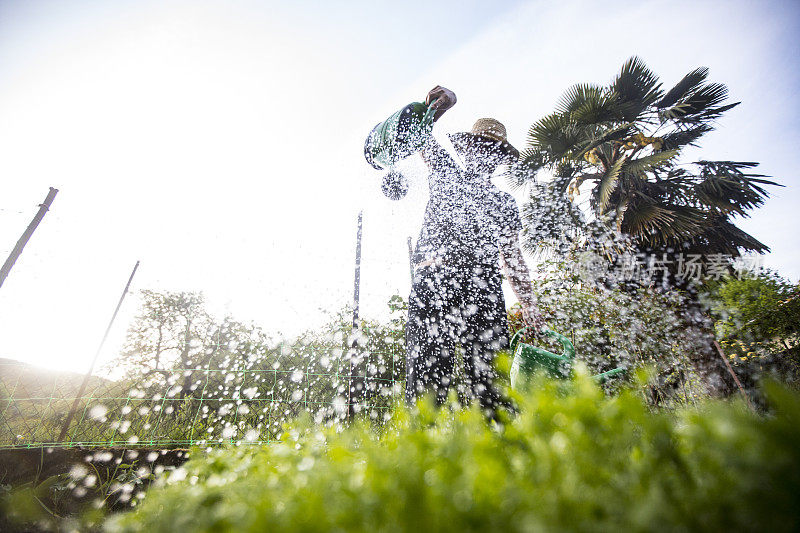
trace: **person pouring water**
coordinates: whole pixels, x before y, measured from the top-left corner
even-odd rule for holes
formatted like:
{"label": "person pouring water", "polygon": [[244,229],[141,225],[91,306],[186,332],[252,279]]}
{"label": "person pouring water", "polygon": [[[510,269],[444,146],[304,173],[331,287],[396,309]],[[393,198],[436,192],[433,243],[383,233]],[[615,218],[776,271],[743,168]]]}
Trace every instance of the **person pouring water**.
{"label": "person pouring water", "polygon": [[[430,195],[413,258],[414,277],[410,296],[406,334],[406,401],[412,403],[423,394],[432,392],[440,405],[446,399],[454,370],[456,344],[462,347],[468,397],[477,398],[483,410],[493,413],[501,400],[495,384],[494,358],[497,351],[508,347],[508,328],[505,304],[501,286],[501,264],[520,303],[524,321],[538,330],[542,327],[542,319],[533,296],[529,272],[520,250],[519,235],[522,225],[516,202],[510,194],[501,191],[489,180],[499,165],[515,163],[520,153],[508,142],[505,126],[493,118],[478,119],[470,131],[448,135],[463,165],[461,165],[430,135],[420,152],[429,170]],[[435,110],[434,122],[456,103],[456,95],[450,90],[437,85],[427,95],[425,103]]]}

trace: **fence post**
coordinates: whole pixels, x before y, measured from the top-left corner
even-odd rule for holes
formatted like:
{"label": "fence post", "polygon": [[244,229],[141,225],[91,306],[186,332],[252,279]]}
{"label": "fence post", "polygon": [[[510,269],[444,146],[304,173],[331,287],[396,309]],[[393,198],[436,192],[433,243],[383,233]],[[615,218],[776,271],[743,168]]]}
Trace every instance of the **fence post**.
{"label": "fence post", "polygon": [[412,243],[412,238],[409,236],[407,239],[408,252],[409,258],[410,275],[412,284],[413,284],[414,276],[413,250]]}
{"label": "fence post", "polygon": [[125,297],[130,287],[133,278],[139,266],[139,261],[137,261],[132,271],[105,332],[103,337],[90,366],[84,378],[70,410],[66,418],[61,430],[58,442],[62,442],[67,432],[72,419],[90,378],[92,372],[120,308]]}
{"label": "fence post", "polygon": [[358,346],[359,312],[360,288],[361,252],[362,228],[362,219],[363,211],[359,211],[356,244],[355,272],[354,283],[354,294],[353,327],[352,331],[353,337],[353,341],[350,348],[348,385],[348,418],[352,419],[356,412],[355,405],[360,399],[364,389],[364,383],[360,380],[356,380],[357,361],[358,355],[356,352]]}
{"label": "fence post", "polygon": [[49,191],[43,203],[39,205],[39,210],[22,235],[11,252],[0,270],[0,287],[1,287],[28,241],[49,209],[58,191],[57,189],[50,187]]}

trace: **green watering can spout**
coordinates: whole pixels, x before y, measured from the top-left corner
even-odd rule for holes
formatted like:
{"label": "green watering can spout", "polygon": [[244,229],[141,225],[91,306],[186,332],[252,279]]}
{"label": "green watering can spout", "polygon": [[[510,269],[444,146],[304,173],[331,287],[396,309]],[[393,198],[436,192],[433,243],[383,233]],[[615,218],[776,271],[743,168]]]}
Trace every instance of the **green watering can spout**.
{"label": "green watering can spout", "polygon": [[[575,355],[575,349],[573,343],[565,336],[555,331],[548,329],[542,329],[541,333],[555,339],[561,344],[563,349],[561,354],[556,354],[543,348],[523,343],[518,340],[522,333],[531,327],[525,327],[516,332],[511,340],[510,345],[514,355],[510,375],[512,388],[519,391],[537,371],[542,371],[551,378],[558,379],[566,379],[572,375],[572,365]],[[616,368],[592,377],[596,380],[602,382],[613,376],[626,372],[626,368]]]}

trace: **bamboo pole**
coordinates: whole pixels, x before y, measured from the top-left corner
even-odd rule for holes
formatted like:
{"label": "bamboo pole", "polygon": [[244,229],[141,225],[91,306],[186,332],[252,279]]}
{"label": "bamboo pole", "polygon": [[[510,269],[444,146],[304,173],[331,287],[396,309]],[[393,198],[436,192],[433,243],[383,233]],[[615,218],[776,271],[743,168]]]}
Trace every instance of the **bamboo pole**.
{"label": "bamboo pole", "polygon": [[359,322],[360,282],[361,258],[362,224],[362,220],[363,210],[358,215],[358,226],[356,240],[355,275],[354,278],[354,302],[352,330],[353,340],[350,351],[348,383],[348,418],[352,419],[356,412],[355,406],[360,399],[363,391],[364,383],[356,378],[357,363],[358,353],[357,355]]}
{"label": "bamboo pole", "polygon": [[407,238],[407,242],[409,258],[410,275],[412,284],[413,284],[414,274],[413,253],[412,240],[410,236]]}
{"label": "bamboo pole", "polygon": [[71,408],[63,425],[57,442],[62,442],[67,432],[72,419],[85,390],[91,377],[92,372],[99,356],[106,341],[110,331],[132,282],[134,276],[141,262],[137,261],[133,269],[127,282],[113,314],[88,370],[77,393]]}
{"label": "bamboo pole", "polygon": [[51,187],[43,203],[39,205],[39,210],[30,223],[10,253],[4,264],[0,269],[0,288],[9,274],[11,269],[22,252],[28,241],[49,209],[59,189]]}

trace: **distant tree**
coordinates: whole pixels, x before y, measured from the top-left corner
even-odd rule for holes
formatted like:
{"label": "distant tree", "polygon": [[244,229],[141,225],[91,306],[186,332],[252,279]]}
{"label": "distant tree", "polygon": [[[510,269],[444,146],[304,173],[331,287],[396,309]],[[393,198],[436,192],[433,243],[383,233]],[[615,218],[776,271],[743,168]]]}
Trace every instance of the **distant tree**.
{"label": "distant tree", "polygon": [[[291,339],[273,340],[258,326],[237,321],[231,317],[215,318],[206,309],[202,295],[197,293],[142,291],[142,308],[130,327],[123,351],[111,364],[124,370],[124,377],[131,385],[138,416],[133,417],[131,429],[143,438],[151,438],[154,431],[181,440],[198,439],[234,439],[255,433],[267,441],[281,432],[283,424],[305,411],[319,422],[341,419],[346,414],[351,357],[357,361],[355,372],[365,389],[362,401],[366,415],[380,422],[389,411],[405,369],[401,345],[403,337],[402,320],[396,317],[387,323],[361,319],[358,330],[353,330],[350,310],[344,309],[334,314],[324,326],[310,329]],[[393,311],[403,310],[404,301],[396,296],[389,303]]]}
{"label": "distant tree", "polygon": [[129,374],[148,380],[155,380],[178,366],[191,369],[203,355],[206,342],[215,330],[215,324],[204,308],[202,295],[195,293],[177,292],[159,292],[144,290],[140,292],[142,304],[140,312],[129,329],[125,345],[121,354],[116,363],[122,366]]}
{"label": "distant tree", "polygon": [[728,276],[715,287],[714,294],[720,299],[715,307],[721,318],[717,325],[717,331],[722,338],[738,337],[753,342],[790,339],[800,334],[800,285],[792,283],[775,272],[767,270],[754,275],[746,275],[739,278]]}
{"label": "distant tree", "polygon": [[764,271],[754,275],[747,275],[739,278],[730,276],[713,285],[711,294],[712,309],[716,317],[716,333],[727,355],[731,357],[738,372],[744,374],[744,378],[754,384],[762,374],[769,374],[797,384],[800,373],[800,285],[794,284],[771,271]]}
{"label": "distant tree", "polygon": [[179,398],[183,398],[197,389],[199,376],[203,369],[241,369],[265,349],[268,339],[258,328],[242,324],[229,317],[217,321],[206,311],[202,294],[190,292],[160,292],[145,290],[141,292],[142,304],[140,313],[130,327],[122,353],[113,363],[123,368],[129,378],[137,379],[143,386],[156,386],[175,385],[180,388],[174,394]]}
{"label": "distant tree", "polygon": [[691,71],[673,87],[665,92],[658,77],[634,56],[626,62],[612,83],[605,86],[590,84],[575,85],[564,94],[555,112],[534,123],[529,132],[529,146],[523,153],[520,166],[511,174],[514,184],[534,183],[537,171],[547,168],[555,178],[535,193],[540,197],[549,197],[549,203],[533,203],[528,210],[529,246],[534,247],[560,241],[547,233],[560,232],[569,239],[579,240],[582,229],[581,212],[573,206],[580,189],[590,188],[590,211],[597,221],[629,238],[636,250],[653,253],[722,254],[736,257],[743,251],[765,252],[768,247],[733,224],[733,216],[748,216],[750,210],[761,205],[768,195],[765,186],[777,184],[749,171],[758,163],[702,160],[687,164],[679,163],[682,152],[712,130],[714,121],[739,103],[726,103],[728,91],[724,84],[707,82],[708,68],[702,67]]}
{"label": "distant tree", "polygon": [[315,397],[340,402],[348,397],[348,380],[342,378],[350,373],[350,360],[354,362],[355,383],[364,389],[356,396],[364,406],[357,409],[373,419],[378,419],[389,413],[395,399],[402,396],[402,382],[405,377],[405,313],[408,305],[400,295],[394,295],[388,302],[390,318],[387,322],[371,319],[360,318],[358,330],[353,328],[351,308],[347,307],[334,314],[322,328],[305,332],[298,340],[305,348],[295,349],[298,354],[308,351],[332,354],[324,359],[324,367],[317,361],[312,360],[311,367],[318,377],[309,382]]}

